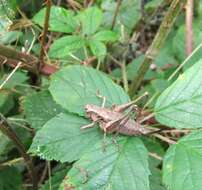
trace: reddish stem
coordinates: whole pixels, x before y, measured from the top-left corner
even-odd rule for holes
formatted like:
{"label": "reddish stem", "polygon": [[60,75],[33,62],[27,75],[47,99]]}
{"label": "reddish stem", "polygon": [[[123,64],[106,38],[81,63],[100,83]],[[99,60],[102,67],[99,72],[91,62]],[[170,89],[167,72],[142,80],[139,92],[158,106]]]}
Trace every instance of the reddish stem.
{"label": "reddish stem", "polygon": [[188,56],[192,53],[193,49],[193,32],[192,28],[193,16],[193,0],[187,0],[186,9],[186,56]]}

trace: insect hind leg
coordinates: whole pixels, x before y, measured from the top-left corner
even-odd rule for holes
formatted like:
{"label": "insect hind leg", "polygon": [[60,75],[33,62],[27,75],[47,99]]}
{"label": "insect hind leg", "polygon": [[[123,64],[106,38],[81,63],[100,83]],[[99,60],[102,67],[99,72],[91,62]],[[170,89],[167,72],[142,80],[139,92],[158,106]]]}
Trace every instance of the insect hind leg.
{"label": "insect hind leg", "polygon": [[103,100],[102,101],[101,107],[104,108],[106,103],[106,97],[101,95],[99,91],[97,91],[96,94],[97,97]]}

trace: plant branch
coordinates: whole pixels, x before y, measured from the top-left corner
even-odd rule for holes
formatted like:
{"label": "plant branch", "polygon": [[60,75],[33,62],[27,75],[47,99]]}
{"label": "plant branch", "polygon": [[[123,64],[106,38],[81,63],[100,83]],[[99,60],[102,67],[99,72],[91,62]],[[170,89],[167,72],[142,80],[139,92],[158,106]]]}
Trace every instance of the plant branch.
{"label": "plant branch", "polygon": [[10,126],[5,117],[0,113],[0,131],[10,139],[16,146],[16,147],[23,158],[27,166],[28,171],[30,176],[32,180],[33,188],[33,190],[37,190],[37,178],[33,163],[31,157],[27,153],[25,148],[23,144],[16,134]]}
{"label": "plant branch", "polygon": [[144,77],[150,66],[153,61],[158,54],[166,39],[178,15],[184,6],[186,2],[186,0],[173,0],[169,8],[155,37],[151,45],[147,51],[145,55],[145,57],[136,75],[131,84],[129,93],[132,98],[140,86],[144,78]]}
{"label": "plant branch", "polygon": [[193,5],[194,1],[193,3],[194,0],[187,0],[186,9],[186,56],[188,56],[192,53],[193,47],[193,32],[192,28],[193,16]]}
{"label": "plant branch", "polygon": [[[4,65],[5,64],[15,68],[18,64],[19,62],[23,62],[22,63],[20,66],[20,68],[22,68],[34,74],[38,74],[38,70],[37,65],[39,61],[38,58],[32,55],[21,52],[18,52],[18,51],[14,49],[0,44],[0,65]],[[41,74],[48,75],[49,75],[57,71],[58,69],[59,68],[54,65],[46,64],[44,64],[42,68],[41,67],[39,71]]]}
{"label": "plant branch", "polygon": [[118,0],[117,3],[115,11],[112,22],[111,29],[112,30],[113,30],[116,22],[117,17],[120,7],[122,3],[122,0]]}
{"label": "plant branch", "polygon": [[46,9],[45,18],[44,22],[43,31],[41,35],[41,47],[39,59],[38,66],[39,69],[43,66],[44,62],[45,51],[46,39],[47,34],[49,25],[49,21],[51,6],[52,3],[51,0],[46,0]]}

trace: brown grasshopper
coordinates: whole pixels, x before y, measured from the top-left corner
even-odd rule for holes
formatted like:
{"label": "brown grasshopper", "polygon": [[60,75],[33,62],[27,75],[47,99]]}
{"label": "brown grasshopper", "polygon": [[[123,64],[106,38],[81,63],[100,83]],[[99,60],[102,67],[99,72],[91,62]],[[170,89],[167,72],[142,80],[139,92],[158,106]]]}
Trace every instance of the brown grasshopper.
{"label": "brown grasshopper", "polygon": [[[151,132],[152,131],[142,126],[136,121],[130,118],[130,112],[137,110],[137,106],[134,105],[135,101],[131,102],[121,105],[115,105],[110,108],[105,108],[105,97],[100,97],[103,98],[103,102],[101,107],[98,106],[93,104],[87,104],[85,107],[86,116],[91,120],[94,121],[90,124],[82,127],[80,128],[83,129],[93,127],[97,122],[102,130],[103,130],[105,134],[108,133],[112,133],[116,132],[125,135],[132,136],[145,135]],[[124,113],[124,111],[129,110],[127,113]]]}

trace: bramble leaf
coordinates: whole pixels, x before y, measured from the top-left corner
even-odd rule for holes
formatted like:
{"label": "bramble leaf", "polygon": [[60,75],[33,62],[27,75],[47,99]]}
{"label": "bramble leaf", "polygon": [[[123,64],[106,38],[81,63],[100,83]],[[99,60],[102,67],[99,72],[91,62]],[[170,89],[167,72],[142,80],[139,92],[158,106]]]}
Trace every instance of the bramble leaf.
{"label": "bramble leaf", "polygon": [[45,123],[58,114],[64,111],[59,105],[55,103],[49,91],[45,90],[47,91],[36,92],[38,93],[33,93],[28,96],[25,97],[22,102],[22,106],[27,120],[31,126],[32,127],[36,129],[40,129]]}
{"label": "bramble leaf", "polygon": [[102,139],[102,135],[96,127],[88,130],[81,130],[80,128],[85,125],[89,124],[88,120],[83,118],[76,115],[61,113],[46,123],[41,130],[38,131],[29,150],[31,152],[38,155],[42,158],[49,160],[58,160],[62,162],[66,162],[66,161],[70,162],[74,161],[78,159],[88,150],[94,145],[94,143]]}
{"label": "bramble leaf", "polygon": [[[52,6],[51,9],[49,23],[49,30],[51,31],[68,33],[73,32],[75,31],[77,26],[77,22],[73,15],[74,14],[70,11],[65,9],[65,8],[54,6]],[[46,8],[42,8],[33,18],[33,21],[43,27],[44,23],[45,17]]]}
{"label": "bramble leaf", "polygon": [[95,189],[99,190],[103,189],[124,190],[122,189],[145,190],[149,190],[149,179],[150,172],[148,168],[148,153],[142,142],[137,138],[133,138],[121,137],[117,142],[118,144],[113,143],[110,141],[106,142],[106,149],[104,152],[102,149],[102,144],[100,143],[96,144],[96,146],[92,148],[92,150],[83,155],[81,159],[74,164],[72,169],[68,173],[65,179],[61,185],[60,190],[64,189],[63,186],[72,186],[78,189],[87,189],[91,190]]}
{"label": "bramble leaf", "polygon": [[155,108],[155,116],[158,121],[163,124],[170,127],[181,128],[198,128],[202,127],[202,89],[201,81],[202,69],[202,59],[195,64],[178,77],[178,79],[161,94],[156,103]]}
{"label": "bramble leaf", "polygon": [[109,30],[103,30],[99,32],[94,35],[93,38],[94,39],[98,41],[105,42],[113,42],[118,40],[118,36],[117,33],[114,32]]}
{"label": "bramble leaf", "polygon": [[5,115],[9,113],[9,112],[14,106],[14,98],[12,93],[8,91],[4,90],[5,91],[1,91],[0,94],[0,112]]}
{"label": "bramble leaf", "polygon": [[99,71],[89,67],[74,65],[76,66],[69,66],[62,69],[53,75],[51,79],[51,83],[49,89],[55,101],[59,104],[64,108],[70,112],[77,113],[83,116],[84,114],[84,106],[87,104],[92,104],[101,105],[102,99],[96,96],[99,91],[99,94],[106,97],[106,106],[110,106],[113,104],[121,104],[125,103],[129,101],[129,97],[128,96],[121,87],[117,85],[109,78],[103,73]]}
{"label": "bramble leaf", "polygon": [[95,40],[89,42],[90,48],[93,54],[94,55],[99,58],[101,58],[105,56],[107,52],[105,44],[99,41]]}
{"label": "bramble leaf", "polygon": [[91,7],[87,9],[81,14],[82,30],[83,34],[86,35],[90,35],[96,32],[102,21],[102,16],[103,18],[102,12],[99,8],[95,7]]}
{"label": "bramble leaf", "polygon": [[85,40],[79,36],[75,36],[69,35],[71,36],[65,36],[58,39],[54,41],[50,48],[49,52],[49,56],[53,58],[63,58],[69,56],[69,54],[74,52],[78,50],[83,47],[84,47],[85,43]]}
{"label": "bramble leaf", "polygon": [[201,131],[197,131],[190,134],[190,135],[186,136],[179,140],[176,144],[171,146],[168,150],[165,156],[163,166],[163,182],[170,188],[168,189],[177,190],[196,190],[201,189],[202,185],[201,175],[202,171],[202,167],[200,167],[202,164],[202,133]]}

